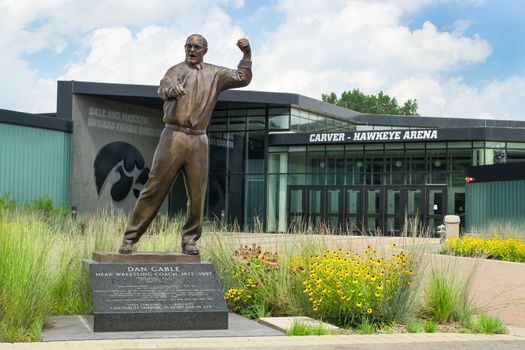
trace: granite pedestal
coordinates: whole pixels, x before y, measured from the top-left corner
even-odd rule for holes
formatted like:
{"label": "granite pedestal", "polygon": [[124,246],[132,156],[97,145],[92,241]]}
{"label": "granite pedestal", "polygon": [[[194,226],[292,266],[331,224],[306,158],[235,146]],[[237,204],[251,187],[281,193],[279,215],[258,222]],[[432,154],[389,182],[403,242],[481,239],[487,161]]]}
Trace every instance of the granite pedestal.
{"label": "granite pedestal", "polygon": [[137,253],[126,255],[111,253],[95,252],[92,260],[85,261],[89,268],[94,314],[92,327],[94,332],[151,331],[180,330],[207,330],[228,328],[228,311],[214,266],[210,263],[199,261],[201,257],[175,253]]}

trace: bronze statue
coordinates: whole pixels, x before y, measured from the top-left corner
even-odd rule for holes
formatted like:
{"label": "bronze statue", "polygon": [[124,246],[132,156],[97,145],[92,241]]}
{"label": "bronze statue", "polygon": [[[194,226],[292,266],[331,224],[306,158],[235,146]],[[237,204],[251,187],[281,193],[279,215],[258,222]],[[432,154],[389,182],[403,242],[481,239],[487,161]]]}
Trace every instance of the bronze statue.
{"label": "bronze statue", "polygon": [[138,241],[156,215],[163,201],[170,190],[179,172],[183,172],[188,199],[187,210],[187,219],[182,232],[182,250],[184,254],[199,255],[199,250],[196,244],[202,234],[204,204],[208,173],[208,139],[206,133],[213,109],[220,93],[227,89],[246,86],[250,83],[252,76],[251,48],[248,40],[244,38],[237,41],[237,46],[244,53],[237,70],[230,69],[202,62],[207,50],[207,41],[202,35],[194,34],[187,38],[185,46],[186,60],[170,68],[160,82],[158,94],[164,102],[164,113],[163,120],[166,125],[161,134],[154,156],[149,178],[141,193],[130,217],[119,253],[124,254],[131,254],[133,245]]}

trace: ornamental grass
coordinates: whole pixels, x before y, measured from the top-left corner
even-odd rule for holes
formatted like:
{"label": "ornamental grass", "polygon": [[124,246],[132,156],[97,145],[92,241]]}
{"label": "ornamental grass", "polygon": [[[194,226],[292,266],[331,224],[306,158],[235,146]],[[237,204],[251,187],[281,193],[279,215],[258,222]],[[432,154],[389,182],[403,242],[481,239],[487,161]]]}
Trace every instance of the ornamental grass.
{"label": "ornamental grass", "polygon": [[226,291],[225,298],[230,310],[246,317],[255,319],[267,316],[281,316],[310,314],[307,309],[306,298],[302,292],[302,278],[297,271],[291,271],[289,267],[293,265],[289,254],[281,254],[267,250],[263,250],[260,246],[254,245],[250,247],[245,245],[236,250],[229,258],[225,264],[218,264],[219,273],[223,287]]}

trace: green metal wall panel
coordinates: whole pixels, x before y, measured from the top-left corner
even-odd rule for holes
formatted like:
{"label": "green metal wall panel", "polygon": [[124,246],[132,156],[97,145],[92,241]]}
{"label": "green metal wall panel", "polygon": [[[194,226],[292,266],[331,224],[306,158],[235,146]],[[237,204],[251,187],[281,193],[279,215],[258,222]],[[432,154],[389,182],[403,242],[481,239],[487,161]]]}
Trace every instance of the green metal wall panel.
{"label": "green metal wall panel", "polygon": [[20,203],[29,202],[40,196],[52,199],[55,205],[69,204],[71,134],[65,132],[0,123],[0,196],[10,192],[11,197]]}
{"label": "green metal wall panel", "polygon": [[483,228],[491,225],[508,224],[515,226],[521,226],[525,225],[525,180],[518,180],[516,181],[502,181],[496,182],[474,183],[466,185],[466,220],[467,230],[470,231]]}

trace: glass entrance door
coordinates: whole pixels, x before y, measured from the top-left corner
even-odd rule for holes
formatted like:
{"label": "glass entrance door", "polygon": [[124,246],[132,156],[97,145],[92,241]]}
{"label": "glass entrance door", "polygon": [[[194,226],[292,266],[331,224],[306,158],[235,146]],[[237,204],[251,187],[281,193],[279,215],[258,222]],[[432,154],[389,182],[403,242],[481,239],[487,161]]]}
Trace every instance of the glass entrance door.
{"label": "glass entrance door", "polygon": [[386,188],[385,195],[385,234],[390,235],[399,235],[403,227],[404,221],[404,206],[405,202],[404,198],[405,191],[400,188]]}
{"label": "glass entrance door", "polygon": [[322,187],[308,187],[307,217],[308,225],[311,229],[317,230],[321,227],[323,214],[324,204],[324,192]]}
{"label": "glass entrance door", "polygon": [[446,214],[447,210],[446,206],[447,202],[447,188],[443,186],[429,186],[426,188],[427,196],[426,195],[427,201],[426,200],[427,209],[427,226],[430,232],[434,233],[437,232],[437,226],[443,224],[444,216]]}
{"label": "glass entrance door", "polygon": [[345,195],[345,231],[349,233],[353,233],[358,234],[362,233],[363,229],[362,212],[362,187],[347,187]]}
{"label": "glass entrance door", "polygon": [[400,235],[406,233],[407,231],[420,230],[423,225],[422,219],[424,215],[424,197],[425,191],[424,187],[417,187],[398,186],[394,187],[384,187],[384,229],[385,235]]}
{"label": "glass entrance door", "polygon": [[406,219],[404,232],[409,234],[413,234],[419,231],[423,228],[424,220],[423,221],[424,213],[424,187],[416,187],[414,188],[408,188],[406,189],[405,214],[405,219]]}
{"label": "glass entrance door", "polygon": [[365,197],[363,215],[364,225],[364,229],[368,232],[374,232],[383,233],[382,191],[380,188],[375,188],[365,187]]}
{"label": "glass entrance door", "polygon": [[314,230],[327,229],[332,232],[341,232],[344,228],[344,186],[332,186],[328,187],[316,186],[288,186],[288,224],[290,232],[302,230],[308,228]]}
{"label": "glass entrance door", "polygon": [[343,228],[343,215],[344,211],[343,204],[343,187],[327,187],[325,199],[326,197],[325,210],[323,220],[326,226],[330,231],[335,232],[340,232]]}
{"label": "glass entrance door", "polygon": [[289,231],[294,232],[302,231],[304,229],[306,221],[306,212],[305,208],[306,204],[305,197],[305,188],[298,186],[288,186],[288,223]]}

